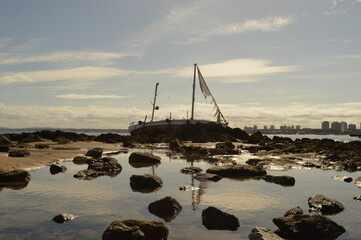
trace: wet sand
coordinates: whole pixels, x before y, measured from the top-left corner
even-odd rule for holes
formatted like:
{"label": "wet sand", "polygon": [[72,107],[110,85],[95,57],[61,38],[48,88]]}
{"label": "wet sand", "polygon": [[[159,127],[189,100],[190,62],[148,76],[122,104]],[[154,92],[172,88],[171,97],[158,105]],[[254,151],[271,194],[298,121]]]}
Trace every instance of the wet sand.
{"label": "wet sand", "polygon": [[43,167],[48,166],[55,163],[60,163],[64,161],[70,161],[76,156],[85,154],[88,150],[97,147],[101,148],[105,151],[116,150],[122,148],[122,144],[110,144],[91,141],[93,142],[75,142],[67,144],[57,144],[53,142],[42,142],[40,143],[48,144],[52,147],[49,149],[35,149],[34,146],[40,142],[30,143],[28,144],[32,147],[28,148],[31,156],[23,157],[8,157],[8,153],[0,153],[0,171],[5,172],[18,169],[22,170],[33,171]]}

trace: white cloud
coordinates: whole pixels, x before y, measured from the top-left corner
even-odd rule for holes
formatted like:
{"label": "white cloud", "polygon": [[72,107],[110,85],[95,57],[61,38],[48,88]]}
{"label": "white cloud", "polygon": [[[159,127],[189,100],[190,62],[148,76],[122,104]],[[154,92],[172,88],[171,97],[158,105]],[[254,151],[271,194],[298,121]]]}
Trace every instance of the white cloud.
{"label": "white cloud", "polygon": [[268,32],[269,31],[278,31],[285,27],[286,26],[292,24],[295,20],[296,19],[292,16],[277,16],[273,17],[269,17],[261,19],[260,20],[256,19],[248,20],[243,23],[239,23],[222,26],[215,30],[212,34],[215,35],[236,35],[241,34],[245,32],[254,31]]}
{"label": "white cloud", "polygon": [[19,83],[27,83],[46,82],[67,80],[82,81],[93,81],[100,80],[117,76],[127,76],[132,72],[122,70],[117,68],[103,67],[96,67],[88,66],[86,67],[73,68],[67,69],[53,70],[35,71],[29,72],[7,73],[0,77],[0,85]]}
{"label": "white cloud", "polygon": [[76,99],[80,100],[87,99],[121,99],[132,98],[136,97],[135,95],[131,96],[127,96],[113,95],[95,95],[77,94],[66,94],[64,95],[59,95],[55,96],[58,98],[71,99]]}

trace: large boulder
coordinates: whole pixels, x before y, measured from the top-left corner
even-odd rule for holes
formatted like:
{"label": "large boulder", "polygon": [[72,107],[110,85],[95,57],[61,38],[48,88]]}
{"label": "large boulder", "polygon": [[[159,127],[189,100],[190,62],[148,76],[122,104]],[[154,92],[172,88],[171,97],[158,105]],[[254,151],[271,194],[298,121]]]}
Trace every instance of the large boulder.
{"label": "large boulder", "polygon": [[129,157],[129,163],[134,164],[139,163],[158,164],[161,162],[161,158],[158,156],[151,154],[153,153],[145,152],[133,152]]}
{"label": "large boulder", "polygon": [[121,221],[115,221],[110,224],[104,232],[102,236],[102,240],[117,240],[121,239],[128,240],[163,240],[167,239],[169,231],[167,227],[163,223],[155,221],[141,220],[125,220]]}
{"label": "large boulder", "polygon": [[334,222],[330,219],[324,216],[315,214],[317,215],[294,215],[286,217],[274,218],[273,222],[279,229],[278,234],[285,238],[290,239],[296,239],[301,240],[305,239],[310,240],[318,240],[325,239],[329,240],[336,239],[345,232],[345,229],[341,226]]}
{"label": "large boulder", "polygon": [[275,233],[270,230],[269,228],[261,227],[255,227],[248,236],[249,240],[285,240],[279,236]]}
{"label": "large boulder", "polygon": [[155,191],[162,187],[163,183],[161,178],[155,175],[151,174],[146,174],[142,175],[132,175],[130,178],[130,185],[133,191],[147,193]]}
{"label": "large boulder", "polygon": [[73,220],[76,218],[77,218],[77,216],[69,213],[62,213],[58,215],[53,218],[52,220],[57,223],[62,223]]}
{"label": "large boulder", "polygon": [[57,174],[61,172],[64,172],[68,169],[64,166],[59,166],[55,164],[52,164],[50,167],[50,173],[53,175]]}
{"label": "large boulder", "polygon": [[202,211],[202,223],[207,229],[222,230],[229,230],[234,231],[238,229],[240,225],[238,218],[233,215],[224,212],[214,207],[208,207]]}
{"label": "large boulder", "polygon": [[177,200],[169,196],[166,197],[160,200],[150,203],[148,207],[149,212],[163,219],[168,222],[169,221],[173,220],[179,214],[182,209],[182,207]]}
{"label": "large boulder", "polygon": [[102,157],[103,149],[99,148],[92,148],[94,149],[89,149],[85,155],[93,158],[100,158]]}
{"label": "large boulder", "polygon": [[294,186],[295,184],[295,178],[294,178],[290,176],[285,176],[287,175],[281,176],[266,175],[261,178],[267,182],[269,182],[277,184],[284,186]]}
{"label": "large boulder", "polygon": [[30,173],[24,170],[12,170],[14,171],[6,172],[0,172],[0,182],[29,182],[31,178],[31,177]]}
{"label": "large boulder", "polygon": [[311,211],[321,212],[323,214],[336,214],[344,210],[344,206],[339,201],[326,197],[322,195],[316,195],[314,196],[309,198],[308,200],[308,204],[310,208],[310,212]]}
{"label": "large boulder", "polygon": [[216,174],[223,177],[243,177],[258,176],[262,176],[267,174],[267,172],[263,169],[261,167],[245,165],[241,164],[238,164],[234,165],[218,166],[210,168],[205,172],[209,173]]}

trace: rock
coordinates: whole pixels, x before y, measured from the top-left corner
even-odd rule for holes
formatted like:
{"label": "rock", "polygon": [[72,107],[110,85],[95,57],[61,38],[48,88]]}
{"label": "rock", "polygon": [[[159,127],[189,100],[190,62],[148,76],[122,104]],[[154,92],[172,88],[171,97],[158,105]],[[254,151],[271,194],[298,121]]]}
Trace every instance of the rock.
{"label": "rock", "polygon": [[355,197],[352,199],[359,201],[361,201],[361,195],[359,195]]}
{"label": "rock", "polygon": [[170,141],[169,145],[170,149],[178,149],[182,147],[182,145],[178,138],[177,138],[174,140]]}
{"label": "rock", "polygon": [[333,176],[332,178],[338,180],[346,182],[351,182],[353,181],[352,177],[347,176],[335,175],[337,176]]}
{"label": "rock", "polygon": [[361,177],[357,177],[355,181],[355,185],[359,188],[361,188]]}
{"label": "rock", "polygon": [[30,155],[30,152],[29,151],[25,149],[20,149],[22,150],[10,150],[8,154],[9,157],[25,157]]}
{"label": "rock", "polygon": [[125,220],[121,221],[115,221],[110,224],[104,232],[102,236],[102,240],[116,240],[120,239],[129,240],[163,240],[167,239],[169,231],[167,227],[163,223],[155,221],[139,220]]}
{"label": "rock", "polygon": [[62,213],[58,215],[53,218],[52,220],[57,223],[62,223],[73,220],[76,218],[77,218],[77,216],[69,213]]}
{"label": "rock", "polygon": [[308,200],[308,204],[310,208],[310,212],[311,211],[321,212],[323,214],[336,214],[344,210],[344,206],[339,202],[337,200],[331,199],[322,195],[317,195],[313,197],[310,197]]}
{"label": "rock", "polygon": [[150,153],[146,152],[133,152],[129,157],[129,163],[145,163],[154,164],[158,164],[161,162],[161,158]]}
{"label": "rock", "polygon": [[222,179],[223,178],[218,175],[209,173],[197,173],[194,178],[199,181],[205,182],[206,181],[212,181],[216,182]]}
{"label": "rock", "polygon": [[0,137],[0,145],[5,146],[9,146],[9,148],[12,144],[11,140],[6,137],[2,135]]}
{"label": "rock", "polygon": [[339,236],[345,232],[345,229],[341,226],[324,216],[315,214],[317,215],[295,215],[286,217],[274,218],[273,222],[279,229],[278,234],[288,239],[298,239],[317,240],[326,239],[328,240],[335,239]]}
{"label": "rock", "polygon": [[235,149],[235,146],[232,142],[228,141],[227,142],[217,143],[216,146],[217,149],[228,149],[232,150]]}
{"label": "rock", "polygon": [[76,164],[80,165],[83,164],[87,163],[89,159],[87,157],[83,156],[77,156],[73,158],[73,163]]}
{"label": "rock", "polygon": [[155,175],[149,174],[145,174],[143,175],[132,175],[130,178],[130,185],[133,191],[138,192],[148,193],[157,190],[162,187],[163,183],[161,178]]}
{"label": "rock", "polygon": [[205,172],[209,173],[216,174],[223,177],[241,177],[258,176],[262,176],[267,174],[267,172],[261,168],[256,166],[253,166],[238,164],[234,165],[220,166],[212,167]]}
{"label": "rock", "polygon": [[89,169],[85,170],[82,170],[72,176],[75,178],[77,178],[83,180],[92,180],[100,176],[104,176],[105,174],[105,172],[99,172],[95,170]]}
{"label": "rock", "polygon": [[86,156],[92,157],[95,158],[100,158],[102,157],[103,149],[99,148],[95,148],[88,150],[86,154]]}
{"label": "rock", "polygon": [[12,170],[14,171],[6,172],[0,172],[0,182],[29,182],[31,178],[31,177],[30,173],[24,170]]}
{"label": "rock", "polygon": [[198,173],[202,171],[202,169],[198,167],[194,167],[190,166],[192,167],[186,167],[181,169],[180,172],[186,174],[191,174]]}
{"label": "rock", "polygon": [[224,212],[214,207],[208,207],[202,211],[202,223],[207,229],[222,230],[229,230],[234,231],[238,229],[240,225],[239,222],[238,218],[233,215]]}
{"label": "rock", "polygon": [[35,149],[48,149],[51,147],[47,144],[38,143],[40,144],[35,144]]}
{"label": "rock", "polygon": [[54,175],[61,172],[64,172],[68,169],[64,166],[60,166],[53,164],[50,166],[50,172],[53,176]]}
{"label": "rock", "polygon": [[255,227],[248,236],[249,240],[283,240],[283,238],[282,238],[275,233],[270,230],[269,228],[261,227]]}
{"label": "rock", "polygon": [[163,219],[168,222],[174,219],[181,212],[182,208],[182,207],[177,200],[169,196],[166,197],[160,200],[150,203],[148,207],[149,212]]}
{"label": "rock", "polygon": [[261,178],[267,182],[269,182],[277,184],[284,186],[294,186],[295,184],[295,179],[293,177],[289,176],[280,176],[266,175]]}
{"label": "rock", "polygon": [[10,146],[6,145],[0,145],[0,152],[8,152],[10,150]]}
{"label": "rock", "polygon": [[180,186],[179,189],[181,191],[191,191],[200,190],[198,189],[200,188],[189,185],[183,185],[185,186]]}
{"label": "rock", "polygon": [[117,159],[110,157],[104,157],[99,160],[98,160],[93,163],[89,164],[88,169],[92,169],[97,171],[100,172],[105,172],[105,176],[108,173],[116,171],[118,172],[122,170],[122,166],[118,163]]}
{"label": "rock", "polygon": [[295,207],[287,211],[284,215],[284,217],[292,216],[297,215],[303,215],[303,209],[301,207],[297,206],[298,207]]}

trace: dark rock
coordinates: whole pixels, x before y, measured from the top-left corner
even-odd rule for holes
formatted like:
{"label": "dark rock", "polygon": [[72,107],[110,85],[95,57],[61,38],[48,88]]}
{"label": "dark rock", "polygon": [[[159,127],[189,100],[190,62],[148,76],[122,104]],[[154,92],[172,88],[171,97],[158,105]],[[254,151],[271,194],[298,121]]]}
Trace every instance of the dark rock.
{"label": "dark rock", "polygon": [[210,168],[205,172],[209,173],[216,174],[223,177],[239,177],[258,176],[262,176],[267,174],[267,172],[263,169],[259,167],[255,166],[251,166],[247,165],[238,164],[236,165],[218,166]]}
{"label": "dark rock", "polygon": [[255,166],[259,165],[257,164],[263,161],[263,159],[248,159],[246,162],[246,164],[254,166]]}
{"label": "dark rock", "polygon": [[38,143],[40,144],[35,144],[35,149],[48,149],[51,147],[47,144]]}
{"label": "dark rock", "polygon": [[6,145],[0,145],[0,152],[8,152],[10,150],[10,146]]}
{"label": "dark rock", "polygon": [[95,158],[100,158],[102,157],[103,149],[99,148],[95,148],[88,150],[86,154],[86,156],[92,157]]}
{"label": "dark rock", "polygon": [[133,191],[147,193],[155,191],[162,187],[163,183],[161,178],[155,175],[149,174],[146,174],[142,175],[132,175],[130,178],[130,185]]}
{"label": "dark rock", "polygon": [[115,221],[110,224],[104,232],[102,236],[102,240],[116,240],[120,239],[129,240],[166,240],[169,232],[167,227],[163,223],[155,221],[139,220],[124,220],[122,221]]}
{"label": "dark rock", "polygon": [[339,202],[337,200],[331,199],[322,195],[317,195],[313,197],[310,197],[308,200],[308,204],[310,208],[310,212],[311,211],[321,212],[323,214],[336,214],[344,210],[344,206]]}
{"label": "dark rock", "polygon": [[9,157],[25,157],[30,155],[30,152],[29,151],[25,149],[20,149],[22,150],[10,150],[8,154]]}
{"label": "dark rock", "polygon": [[352,199],[359,201],[361,201],[361,195],[359,195],[355,197]]}
{"label": "dark rock", "polygon": [[266,175],[261,177],[263,178],[262,179],[266,180],[265,181],[277,184],[284,186],[294,186],[295,184],[295,179],[293,177],[289,176],[280,176]]}
{"label": "dark rock", "polygon": [[315,214],[317,215],[294,215],[286,217],[274,218],[273,222],[279,229],[278,234],[288,239],[296,239],[301,240],[305,239],[310,240],[319,240],[323,239],[328,240],[335,239],[339,236],[345,232],[345,229],[341,226],[324,216]]}
{"label": "dark rock", "polygon": [[261,227],[255,227],[248,236],[249,240],[283,240],[283,238],[282,238],[275,233],[270,230],[269,228]]}
{"label": "dark rock", "polygon": [[57,223],[62,223],[73,220],[76,218],[77,218],[77,216],[69,213],[62,213],[58,215],[53,218],[52,220]]}
{"label": "dark rock", "polygon": [[6,137],[1,135],[0,138],[0,145],[5,146],[9,146],[9,148],[12,144],[11,140],[10,139]]}
{"label": "dark rock", "polygon": [[209,173],[197,173],[194,178],[199,181],[203,181],[201,182],[208,181],[212,181],[216,182],[222,179],[223,178],[218,175]]}
{"label": "dark rock", "polygon": [[99,172],[95,170],[89,169],[85,170],[81,170],[72,177],[84,180],[92,180],[100,176],[104,176],[105,174],[105,172]]}
{"label": "dark rock", "polygon": [[169,145],[170,149],[178,149],[182,147],[183,146],[177,137],[175,140],[170,141]]}
{"label": "dark rock", "polygon": [[73,158],[73,163],[76,164],[80,165],[83,164],[87,163],[87,162],[89,159],[87,157],[83,156],[77,156]]}
{"label": "dark rock", "polygon": [[347,176],[335,175],[337,176],[333,176],[332,178],[338,180],[346,182],[351,182],[353,181],[352,177]]}
{"label": "dark rock", "polygon": [[181,169],[180,172],[186,174],[191,174],[198,173],[202,171],[202,169],[198,167],[194,167],[190,166],[192,167],[186,167]]}
{"label": "dark rock", "polygon": [[88,169],[97,170],[95,171],[101,172],[105,172],[106,174],[110,172],[116,171],[118,172],[122,170],[122,166],[118,163],[117,159],[110,157],[104,157],[90,164],[89,163]]}
{"label": "dark rock", "polygon": [[227,142],[217,143],[216,145],[216,149],[220,149],[231,150],[235,149],[235,145],[232,142],[228,141]]}
{"label": "dark rock", "polygon": [[60,166],[53,164],[50,166],[50,173],[53,175],[57,174],[61,172],[64,172],[68,169],[64,166]]}
{"label": "dark rock", "polygon": [[238,229],[240,225],[239,222],[238,218],[233,215],[224,212],[214,207],[208,207],[202,211],[202,223],[207,229],[222,230],[229,230],[234,231]]}
{"label": "dark rock", "polygon": [[14,171],[6,172],[0,172],[0,182],[29,182],[31,178],[31,177],[30,173],[24,170],[12,170]]}
{"label": "dark rock", "polygon": [[361,177],[357,177],[355,180],[355,185],[359,188],[361,188]]}
{"label": "dark rock", "polygon": [[133,152],[129,157],[129,162],[144,163],[151,163],[156,164],[161,162],[161,158],[158,156],[151,154],[153,153],[143,152]]}
{"label": "dark rock", "polygon": [[284,217],[292,216],[297,215],[303,215],[303,209],[301,207],[297,206],[298,207],[295,207],[287,211],[284,215]]}
{"label": "dark rock", "polygon": [[168,222],[174,219],[179,214],[182,209],[182,207],[177,200],[169,196],[166,197],[160,200],[150,203],[148,207],[149,212],[163,219]]}

